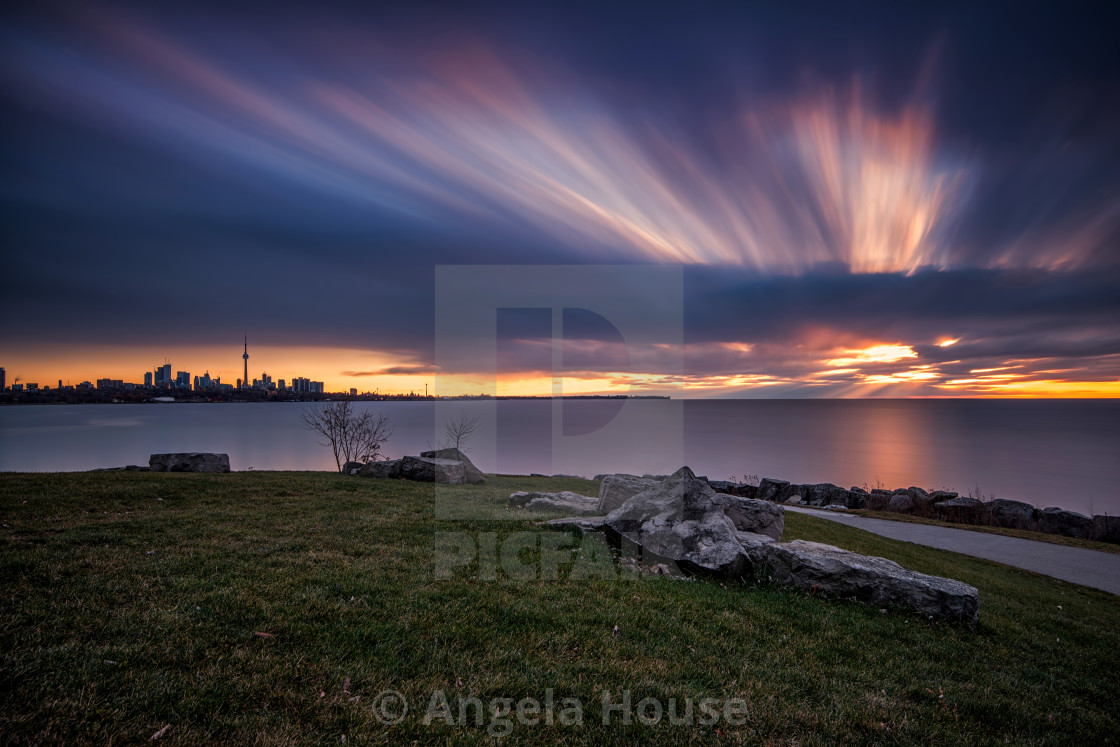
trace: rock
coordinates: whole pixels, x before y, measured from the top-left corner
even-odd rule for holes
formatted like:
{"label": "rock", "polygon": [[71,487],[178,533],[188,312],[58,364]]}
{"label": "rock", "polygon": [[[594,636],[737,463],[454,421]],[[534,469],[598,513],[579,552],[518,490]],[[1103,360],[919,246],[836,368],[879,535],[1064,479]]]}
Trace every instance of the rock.
{"label": "rock", "polygon": [[531,495],[524,505],[529,510],[542,510],[562,512],[572,514],[593,514],[598,508],[598,499],[567,491],[557,493],[536,493]]}
{"label": "rock", "polygon": [[849,491],[830,483],[815,484],[800,486],[805,500],[808,505],[821,506],[829,504],[837,504],[847,506],[850,498]]}
{"label": "rock", "polygon": [[959,497],[958,492],[938,490],[936,491],[932,491],[929,495],[931,502],[935,505],[942,502],[955,499]]}
{"label": "rock", "polygon": [[724,511],[725,503],[706,482],[697,479],[689,468],[683,467],[670,477],[645,491],[632,496],[622,505],[608,514],[603,527],[609,539],[626,550],[640,550],[644,562],[672,561],[684,572],[727,578],[740,578],[752,573],[753,569],[750,558],[736,537],[736,528]]}
{"label": "rock", "polygon": [[914,508],[914,500],[908,492],[903,492],[892,495],[887,506],[888,511],[903,513],[910,513]]}
{"label": "rock", "polygon": [[628,474],[611,474],[603,477],[600,484],[598,513],[605,515],[616,509],[633,496],[659,484],[662,481],[651,477],[640,477]]}
{"label": "rock", "polygon": [[934,509],[948,520],[958,522],[967,523],[971,522],[978,516],[982,506],[982,502],[976,499],[968,497],[955,497],[934,504]]}
{"label": "rock", "polygon": [[789,481],[778,480],[767,478],[763,478],[760,482],[755,497],[760,500],[766,500],[779,503],[785,501],[790,495],[782,495],[790,486]]}
{"label": "rock", "polygon": [[1094,526],[1094,519],[1088,516],[1056,507],[1048,507],[1038,512],[1038,525],[1039,531],[1082,539],[1089,539],[1093,532]]}
{"label": "rock", "polygon": [[400,463],[400,476],[405,479],[423,482],[431,482],[443,484],[462,484],[465,476],[465,469],[462,463],[456,460],[411,456],[404,456]]}
{"label": "rock", "polygon": [[1012,528],[1029,529],[1035,529],[1035,508],[1029,504],[1018,501],[1003,499],[994,499],[983,506],[982,513],[993,525]]}
{"label": "rock", "polygon": [[883,511],[888,509],[892,494],[888,491],[873,488],[865,502],[865,508],[870,510]]}
{"label": "rock", "polygon": [[812,591],[819,595],[840,598],[852,598],[877,605],[898,605],[935,618],[975,623],[979,615],[979,597],[977,589],[961,582],[909,571],[892,561],[882,558],[859,555],[836,547],[808,541],[797,540],[792,542],[767,544],[762,550],[775,583]]}
{"label": "rock", "polygon": [[927,512],[931,507],[933,502],[929,493],[920,487],[912,486],[907,489],[914,505],[914,511],[919,512]]}
{"label": "rock", "polygon": [[[648,479],[659,481],[666,479],[669,475],[656,475],[647,473],[642,475],[643,478]],[[698,479],[705,480],[706,482],[706,478],[696,478]]]}
{"label": "rock", "polygon": [[386,460],[372,461],[365,464],[357,473],[359,476],[381,478],[395,479],[401,477],[401,459],[396,459],[392,460]]}
{"label": "rock", "polygon": [[737,483],[726,481],[709,481],[710,486],[719,493],[725,494],[734,495],[733,490]]}
{"label": "rock", "polygon": [[718,498],[724,500],[724,511],[739,532],[751,532],[765,535],[774,540],[780,540],[784,529],[784,510],[781,505],[770,502],[717,493]]}
{"label": "rock", "polygon": [[836,504],[827,504],[829,505],[822,506],[820,510],[841,511],[847,511],[848,507],[846,505]]}
{"label": "rock", "polygon": [[743,531],[738,531],[735,535],[737,540],[743,548],[749,551],[774,543],[775,541],[772,537],[755,532]]}
{"label": "rock", "polygon": [[542,526],[563,527],[575,526],[584,534],[602,531],[606,520],[606,516],[578,516],[553,519],[538,523]]}
{"label": "rock", "polygon": [[794,495],[784,501],[784,505],[794,505],[796,506],[803,505],[803,501],[801,499],[799,495]]}
{"label": "rock", "polygon": [[169,453],[165,454],[151,454],[149,462],[150,471],[161,472],[165,471],[180,472],[223,473],[230,473],[229,459],[227,454],[205,453]]}
{"label": "rock", "polygon": [[354,461],[347,461],[342,468],[341,473],[347,475],[356,475],[361,469],[365,467],[365,463]]}
{"label": "rock", "polygon": [[850,509],[862,509],[866,508],[869,495],[867,491],[854,486],[849,489],[849,499],[846,505]]}
{"label": "rock", "polygon": [[486,481],[483,473],[475,466],[465,454],[458,449],[454,447],[421,452],[420,457],[452,460],[460,462],[464,468],[464,475],[463,482],[470,484],[482,484]]}
{"label": "rock", "polygon": [[1094,527],[1093,532],[1093,538],[1105,542],[1120,543],[1120,516],[1098,515],[1094,515],[1093,518]]}

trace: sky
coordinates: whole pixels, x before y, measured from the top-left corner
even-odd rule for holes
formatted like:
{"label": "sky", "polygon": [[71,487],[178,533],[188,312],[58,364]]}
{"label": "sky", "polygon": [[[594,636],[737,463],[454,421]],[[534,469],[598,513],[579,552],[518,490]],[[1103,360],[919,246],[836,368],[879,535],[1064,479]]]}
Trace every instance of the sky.
{"label": "sky", "polygon": [[[242,374],[242,336],[249,336],[250,377],[323,379],[329,390],[416,392],[439,381],[439,393],[551,394],[555,374],[566,393],[650,393],[692,397],[1120,396],[1120,54],[1107,4],[491,3],[69,3],[16,1],[0,10],[0,143],[4,270],[0,278],[0,360],[8,380],[54,385],[108,377],[136,381],[159,363],[232,382]],[[626,341],[610,323],[535,324],[499,323],[500,374],[438,367],[435,276],[446,265],[680,267],[684,297],[674,331],[640,346]]]}

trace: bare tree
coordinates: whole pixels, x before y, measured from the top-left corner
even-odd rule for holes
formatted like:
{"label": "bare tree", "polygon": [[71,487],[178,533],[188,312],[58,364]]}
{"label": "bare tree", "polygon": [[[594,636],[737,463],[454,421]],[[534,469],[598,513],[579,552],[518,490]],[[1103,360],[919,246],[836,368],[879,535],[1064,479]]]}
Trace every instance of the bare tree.
{"label": "bare tree", "polygon": [[459,418],[448,420],[445,426],[445,431],[443,441],[445,445],[444,448],[455,448],[461,451],[469,440],[473,437],[480,427],[479,417],[475,416],[469,416],[463,410]]}
{"label": "bare tree", "polygon": [[329,402],[321,408],[312,407],[302,412],[301,419],[304,427],[318,434],[322,439],[321,444],[331,447],[339,473],[345,463],[351,461],[371,461],[379,459],[382,455],[381,446],[389,439],[393,430],[387,416],[381,412],[376,415],[369,411],[357,412],[350,401]]}

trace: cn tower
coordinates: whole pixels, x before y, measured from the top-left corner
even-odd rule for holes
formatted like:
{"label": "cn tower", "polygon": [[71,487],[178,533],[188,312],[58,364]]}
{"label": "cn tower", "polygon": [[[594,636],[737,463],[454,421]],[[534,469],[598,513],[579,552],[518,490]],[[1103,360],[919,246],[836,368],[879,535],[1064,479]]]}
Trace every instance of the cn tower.
{"label": "cn tower", "polygon": [[244,389],[249,387],[247,362],[249,358],[249,355],[247,351],[247,332],[245,336],[243,357],[244,365],[244,376],[242,380],[242,385]]}

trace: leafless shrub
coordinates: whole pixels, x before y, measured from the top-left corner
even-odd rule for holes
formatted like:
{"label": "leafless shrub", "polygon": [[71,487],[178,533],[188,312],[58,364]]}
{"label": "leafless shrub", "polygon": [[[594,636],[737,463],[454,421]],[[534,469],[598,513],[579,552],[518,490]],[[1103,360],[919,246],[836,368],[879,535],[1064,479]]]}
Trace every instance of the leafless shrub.
{"label": "leafless shrub", "polygon": [[322,444],[331,448],[339,473],[345,463],[351,461],[373,461],[382,457],[382,447],[394,431],[387,416],[381,412],[376,415],[368,410],[360,413],[353,407],[351,401],[337,401],[319,407],[313,406],[301,413],[301,420],[305,428],[314,432],[322,438]]}
{"label": "leafless shrub", "polygon": [[458,418],[447,421],[441,448],[455,448],[461,451],[465,450],[465,446],[480,428],[480,422],[478,416],[469,416],[463,410]]}

